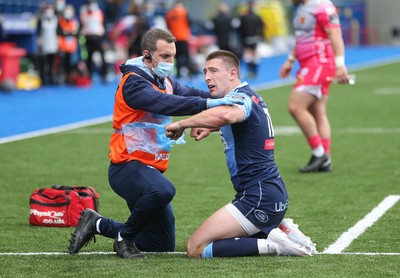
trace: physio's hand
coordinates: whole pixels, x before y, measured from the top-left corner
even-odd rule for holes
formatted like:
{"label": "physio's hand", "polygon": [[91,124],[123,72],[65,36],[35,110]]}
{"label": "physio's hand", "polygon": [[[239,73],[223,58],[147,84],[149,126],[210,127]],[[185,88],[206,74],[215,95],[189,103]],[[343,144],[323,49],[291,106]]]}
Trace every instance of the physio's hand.
{"label": "physio's hand", "polygon": [[207,106],[208,108],[212,108],[217,106],[226,105],[240,104],[241,106],[244,102],[244,101],[243,97],[238,96],[234,95],[228,95],[223,98],[215,99],[208,99]]}
{"label": "physio's hand", "polygon": [[192,128],[190,134],[190,136],[196,140],[197,141],[199,141],[204,138],[208,136],[211,132],[211,130],[207,128]]}
{"label": "physio's hand", "polygon": [[173,140],[177,140],[180,136],[181,137],[184,131],[184,129],[180,127],[179,122],[174,122],[164,126],[165,133],[167,137]]}

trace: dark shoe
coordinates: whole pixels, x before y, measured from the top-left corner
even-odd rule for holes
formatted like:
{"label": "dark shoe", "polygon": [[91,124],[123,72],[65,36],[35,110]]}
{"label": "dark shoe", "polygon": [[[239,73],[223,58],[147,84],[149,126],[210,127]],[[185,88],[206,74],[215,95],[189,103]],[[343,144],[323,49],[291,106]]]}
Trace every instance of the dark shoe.
{"label": "dark shoe", "polygon": [[73,232],[70,240],[69,251],[70,254],[78,253],[83,246],[88,244],[93,238],[95,242],[96,226],[96,221],[102,216],[95,211],[91,209],[86,209],[81,212],[81,216],[79,220],[78,224],[74,232]]}
{"label": "dark shoe", "polygon": [[117,255],[121,257],[121,258],[138,259],[145,259],[146,257],[139,250],[136,246],[134,241],[129,239],[122,239],[124,240],[120,241],[119,242],[117,238],[114,243],[114,251],[116,251]]}
{"label": "dark shoe", "polygon": [[304,173],[315,172],[319,170],[324,164],[330,160],[326,153],[323,156],[319,157],[313,155],[310,160],[308,164],[300,169],[300,172]]}
{"label": "dark shoe", "polygon": [[331,159],[328,159],[327,161],[323,163],[323,164],[318,170],[318,172],[332,172],[333,170]]}

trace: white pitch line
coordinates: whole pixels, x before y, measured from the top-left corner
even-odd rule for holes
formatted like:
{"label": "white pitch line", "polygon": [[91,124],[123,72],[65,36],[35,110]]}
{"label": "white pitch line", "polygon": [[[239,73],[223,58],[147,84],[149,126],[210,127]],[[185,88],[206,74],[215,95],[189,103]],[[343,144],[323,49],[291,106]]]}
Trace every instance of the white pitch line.
{"label": "white pitch line", "polygon": [[[81,252],[77,254],[70,254],[66,252],[10,252],[0,253],[0,256],[37,256],[48,255],[52,256],[57,255],[55,256],[64,255],[68,255],[72,256],[81,255],[114,255],[117,253],[113,252]],[[186,255],[186,252],[140,252],[144,254],[148,254],[173,255]]]}
{"label": "white pitch line", "polygon": [[45,129],[29,132],[12,136],[0,138],[0,144],[17,141],[45,135],[57,133],[70,130],[84,127],[88,126],[92,126],[98,124],[109,122],[112,120],[112,115],[108,115],[110,116],[106,116],[88,120],[81,121],[73,123]]}
{"label": "white pitch line", "polygon": [[400,195],[389,195],[376,207],[361,220],[357,222],[354,226],[349,229],[339,237],[337,241],[325,249],[322,253],[329,254],[340,254],[346,248],[350,245],[352,241],[358,237],[363,233],[370,227],[381,217],[393,206],[400,200]]}
{"label": "white pitch line", "polygon": [[[341,253],[338,255],[358,255],[375,256],[400,256],[400,253],[391,252],[387,253],[377,252],[345,252],[346,253]],[[333,255],[331,254],[325,254],[328,255]]]}
{"label": "white pitch line", "polygon": [[[81,252],[77,254],[70,255],[69,253],[65,252],[24,252],[26,253],[20,252],[9,252],[7,253],[0,253],[0,256],[62,256],[66,255],[75,256],[86,255],[84,256],[91,255],[115,255],[115,252]],[[379,252],[373,253],[375,252],[353,252],[343,253],[331,254],[322,252],[315,255],[351,255],[374,256],[400,256],[400,253],[390,252],[392,253],[386,252],[388,253]],[[186,255],[186,252],[142,252],[143,254],[148,255]]]}

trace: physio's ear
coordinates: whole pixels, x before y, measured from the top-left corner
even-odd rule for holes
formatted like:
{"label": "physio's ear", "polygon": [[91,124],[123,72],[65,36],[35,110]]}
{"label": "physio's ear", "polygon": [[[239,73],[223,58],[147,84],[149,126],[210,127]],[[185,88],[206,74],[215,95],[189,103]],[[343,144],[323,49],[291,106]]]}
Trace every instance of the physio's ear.
{"label": "physio's ear", "polygon": [[150,62],[151,62],[152,58],[151,54],[148,52],[149,53],[145,54],[144,58]]}

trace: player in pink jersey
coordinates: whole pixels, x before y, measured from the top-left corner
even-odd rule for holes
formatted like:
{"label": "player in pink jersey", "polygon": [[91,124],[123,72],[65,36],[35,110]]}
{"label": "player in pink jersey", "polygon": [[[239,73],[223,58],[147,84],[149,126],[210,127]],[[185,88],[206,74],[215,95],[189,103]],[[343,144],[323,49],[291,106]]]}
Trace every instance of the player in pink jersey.
{"label": "player in pink jersey", "polygon": [[346,84],[350,81],[345,64],[344,54],[345,50],[337,9],[330,0],[291,0],[296,7],[293,19],[293,26],[295,33],[295,48],[280,69],[280,77],[286,77],[290,75],[294,62],[298,60],[300,68],[296,74],[296,82],[289,98],[288,106],[291,114],[300,127],[312,150],[312,156],[308,164],[299,170],[304,173],[315,172],[332,172],[332,164],[330,156],[331,127],[326,112],[329,88],[333,79],[338,83]]}

